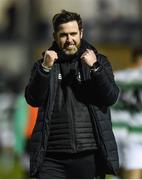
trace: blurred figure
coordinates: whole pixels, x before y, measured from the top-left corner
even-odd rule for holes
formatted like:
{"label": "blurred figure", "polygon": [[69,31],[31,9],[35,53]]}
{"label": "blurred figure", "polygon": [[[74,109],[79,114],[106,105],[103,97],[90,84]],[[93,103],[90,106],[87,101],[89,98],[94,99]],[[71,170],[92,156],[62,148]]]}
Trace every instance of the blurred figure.
{"label": "blurred figure", "polygon": [[106,174],[116,174],[119,168],[117,148],[112,129],[109,107],[116,102],[119,92],[119,90],[115,83],[111,66],[106,57],[98,53],[94,47],[82,38],[83,34],[82,20],[79,14],[63,10],[61,13],[57,14],[53,17],[54,41],[51,47],[43,53],[44,57],[36,62],[33,67],[30,80],[25,91],[25,96],[28,103],[35,107],[39,107],[39,111],[38,116],[31,140],[30,156],[31,160],[30,163],[31,177],[50,179],[71,179],[76,178],[91,179],[97,177],[104,178]]}
{"label": "blurred figure", "polygon": [[25,151],[26,143],[25,128],[26,130],[28,115],[28,105],[27,105],[23,96],[23,93],[19,93],[17,96],[15,103],[15,110],[13,114],[13,129],[15,137],[15,141],[13,149],[14,151],[15,156],[15,160],[18,161],[24,172],[24,178],[25,178],[28,171],[29,167],[27,167],[27,165],[28,161],[25,161],[25,160],[27,156],[27,152]]}
{"label": "blurred figure", "polygon": [[29,140],[31,136],[33,128],[35,124],[37,113],[38,109],[32,107],[27,104],[24,98],[23,93],[19,93],[17,96],[15,103],[15,110],[13,114],[13,126],[15,138],[14,149],[15,156],[17,161],[19,161],[20,164],[23,169],[24,173],[24,177],[22,178],[28,178],[29,176],[29,151],[30,153],[29,146]]}
{"label": "blurred figure", "polygon": [[4,40],[8,39],[9,41],[9,39],[12,40],[10,39],[16,40],[13,38],[17,37],[17,33],[18,33],[17,29],[18,17],[18,5],[19,1],[15,0],[1,0],[0,3],[1,8],[0,9],[0,38]]}
{"label": "blurred figure", "polygon": [[16,0],[12,0],[11,3],[10,3],[8,8],[7,9],[7,14],[9,21],[8,25],[7,32],[8,37],[15,37],[16,33],[17,18],[17,4]]}
{"label": "blurred figure", "polygon": [[5,178],[9,177],[7,175],[11,173],[13,171],[14,167],[14,155],[13,151],[14,141],[14,135],[12,126],[13,124],[12,117],[14,109],[13,105],[15,102],[15,95],[11,89],[10,83],[9,76],[6,72],[7,72],[7,69],[1,69],[1,66],[0,68],[0,176],[1,178]]}
{"label": "blurred figure", "polygon": [[120,161],[120,166],[122,171],[120,171],[120,177],[128,179],[132,178],[137,179],[141,179],[142,177],[142,122],[142,48],[137,48],[133,50],[132,55],[132,67],[126,70],[120,71],[115,73],[116,80],[120,87],[121,87],[121,91],[119,99],[115,106],[113,106],[111,113],[112,113],[113,129],[116,139],[118,145],[118,149]]}

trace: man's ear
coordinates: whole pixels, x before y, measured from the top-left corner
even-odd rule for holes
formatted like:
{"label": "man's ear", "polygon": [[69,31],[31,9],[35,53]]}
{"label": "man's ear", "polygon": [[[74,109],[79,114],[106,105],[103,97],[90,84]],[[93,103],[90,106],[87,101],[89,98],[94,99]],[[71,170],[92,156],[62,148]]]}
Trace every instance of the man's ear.
{"label": "man's ear", "polygon": [[80,30],[80,36],[82,40],[83,34],[83,29]]}

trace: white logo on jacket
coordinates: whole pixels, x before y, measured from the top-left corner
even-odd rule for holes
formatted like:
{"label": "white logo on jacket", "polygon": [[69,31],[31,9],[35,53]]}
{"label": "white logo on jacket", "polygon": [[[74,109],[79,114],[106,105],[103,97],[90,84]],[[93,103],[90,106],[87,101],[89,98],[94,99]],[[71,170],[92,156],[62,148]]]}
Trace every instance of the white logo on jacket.
{"label": "white logo on jacket", "polygon": [[62,76],[60,72],[58,75],[58,79],[62,80]]}
{"label": "white logo on jacket", "polygon": [[[81,82],[82,81],[81,76],[81,74],[82,73],[78,72],[77,77],[76,77],[79,82]],[[61,80],[62,80],[62,76],[60,72],[58,75],[58,79]]]}
{"label": "white logo on jacket", "polygon": [[78,71],[77,79],[80,83],[82,81],[81,77],[81,73],[79,72]]}

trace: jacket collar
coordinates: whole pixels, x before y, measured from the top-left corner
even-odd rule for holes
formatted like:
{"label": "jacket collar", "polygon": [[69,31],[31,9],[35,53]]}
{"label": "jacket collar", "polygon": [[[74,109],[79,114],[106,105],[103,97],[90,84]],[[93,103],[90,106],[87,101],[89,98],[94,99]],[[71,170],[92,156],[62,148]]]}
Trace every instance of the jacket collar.
{"label": "jacket collar", "polygon": [[[67,61],[67,60],[71,61],[75,61],[79,59],[80,59],[81,56],[86,49],[92,49],[95,53],[96,55],[97,53],[97,51],[93,46],[83,39],[81,41],[81,45],[79,49],[74,55],[70,56],[67,55],[60,49],[55,41],[53,41],[52,46],[47,50],[52,50],[56,51],[61,62],[62,61]],[[45,51],[41,54],[44,56],[45,52]]]}

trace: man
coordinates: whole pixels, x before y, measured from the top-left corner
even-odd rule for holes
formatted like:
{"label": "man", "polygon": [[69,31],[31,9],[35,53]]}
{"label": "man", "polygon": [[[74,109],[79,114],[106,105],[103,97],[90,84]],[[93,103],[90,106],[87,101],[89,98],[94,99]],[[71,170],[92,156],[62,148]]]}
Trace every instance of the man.
{"label": "man", "polygon": [[69,179],[76,178],[89,179],[97,177],[105,178],[105,174],[115,174],[118,170],[118,160],[117,149],[111,125],[109,106],[115,103],[118,96],[119,90],[114,81],[114,79],[111,66],[106,57],[98,53],[96,49],[87,42],[82,39],[83,35],[82,21],[80,16],[76,13],[70,12],[63,10],[61,13],[57,14],[53,17],[54,41],[51,47],[43,53],[44,57],[35,63],[32,71],[30,80],[26,88],[25,95],[27,102],[33,106],[39,107],[39,111],[36,124],[33,133],[31,141],[31,176],[33,177],[49,179]]}

